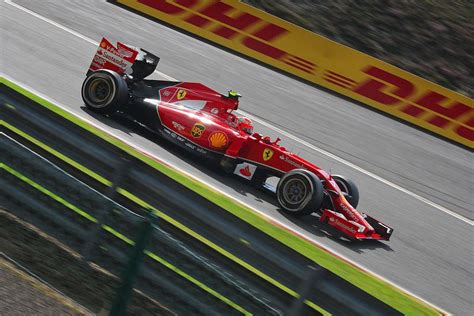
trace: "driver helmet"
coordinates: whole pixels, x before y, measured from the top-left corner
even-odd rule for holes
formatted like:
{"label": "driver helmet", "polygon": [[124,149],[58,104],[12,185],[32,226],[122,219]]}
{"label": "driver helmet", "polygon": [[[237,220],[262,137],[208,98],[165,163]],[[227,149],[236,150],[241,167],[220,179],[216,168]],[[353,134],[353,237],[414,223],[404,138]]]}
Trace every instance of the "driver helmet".
{"label": "driver helmet", "polygon": [[238,129],[250,135],[254,134],[253,133],[253,125],[251,120],[245,117],[238,117]]}
{"label": "driver helmet", "polygon": [[243,96],[237,92],[233,90],[229,90],[228,93],[228,98],[236,99],[237,100],[241,97]]}

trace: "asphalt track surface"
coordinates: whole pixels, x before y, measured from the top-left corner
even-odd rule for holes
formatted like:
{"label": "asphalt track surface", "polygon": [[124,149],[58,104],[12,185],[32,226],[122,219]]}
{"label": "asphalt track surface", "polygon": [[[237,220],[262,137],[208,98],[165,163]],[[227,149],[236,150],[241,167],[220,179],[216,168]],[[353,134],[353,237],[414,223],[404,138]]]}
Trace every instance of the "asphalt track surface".
{"label": "asphalt track surface", "polygon": [[[18,0],[14,2],[58,24],[53,25],[12,5],[10,1],[1,0],[1,39],[2,45],[1,72],[45,95],[71,111],[161,159],[169,162],[259,210],[316,242],[338,253],[424,299],[452,313],[463,315],[473,314],[473,243],[474,177],[472,152],[361,106],[286,76],[103,1],[34,1]],[[271,125],[298,138],[301,142],[284,137],[283,145],[307,159],[332,172],[350,177],[358,184],[361,195],[360,209],[396,228],[391,242],[364,242],[352,244],[331,238],[315,225],[317,219],[313,217],[297,220],[282,215],[277,208],[240,182],[204,172],[166,151],[155,141],[141,137],[127,128],[107,119],[92,116],[85,111],[80,95],[80,87],[96,47],[87,40],[99,41],[102,36],[139,46],[158,54],[162,58],[158,70],[179,80],[203,82],[223,93],[232,88],[243,94],[241,109],[267,123],[256,123],[256,131],[273,137],[279,134]],[[63,26],[78,33],[73,34],[57,26]]]}

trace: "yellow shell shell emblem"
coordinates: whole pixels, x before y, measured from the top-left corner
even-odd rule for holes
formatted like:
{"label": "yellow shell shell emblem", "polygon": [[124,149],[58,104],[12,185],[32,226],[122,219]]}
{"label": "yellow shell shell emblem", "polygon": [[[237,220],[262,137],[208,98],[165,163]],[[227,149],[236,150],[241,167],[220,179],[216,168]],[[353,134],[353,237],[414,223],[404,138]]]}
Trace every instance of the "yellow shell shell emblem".
{"label": "yellow shell shell emblem", "polygon": [[222,148],[226,146],[228,142],[228,139],[226,134],[222,132],[213,132],[209,137],[209,142],[211,147],[218,149]]}
{"label": "yellow shell shell emblem", "polygon": [[266,161],[270,160],[271,159],[273,155],[273,151],[269,148],[265,148],[263,152],[263,160]]}

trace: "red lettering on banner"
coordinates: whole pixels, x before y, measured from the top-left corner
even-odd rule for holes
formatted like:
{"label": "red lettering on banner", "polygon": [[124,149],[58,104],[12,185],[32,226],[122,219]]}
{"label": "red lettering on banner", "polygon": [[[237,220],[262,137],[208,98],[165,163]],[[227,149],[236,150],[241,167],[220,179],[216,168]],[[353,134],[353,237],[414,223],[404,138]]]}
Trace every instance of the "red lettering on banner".
{"label": "red lettering on banner", "polygon": [[224,38],[229,39],[238,34],[238,32],[229,28],[222,26],[213,31],[216,34]]}
{"label": "red lettering on banner", "polygon": [[[417,117],[422,114],[426,112],[425,109],[431,110],[436,113],[435,116],[428,120],[429,123],[436,126],[441,128],[445,126],[452,121],[447,119],[443,117],[444,116],[452,119],[456,119],[470,111],[474,111],[473,109],[464,104],[459,102],[455,102],[443,107],[441,103],[442,101],[449,100],[448,98],[438,93],[431,91],[429,91],[418,100],[416,101],[414,105],[410,105],[402,109],[403,112],[415,117]],[[439,114],[443,116],[437,115]]]}
{"label": "red lettering on banner", "polygon": [[242,40],[242,44],[243,44],[247,47],[255,51],[263,54],[267,56],[275,59],[279,59],[287,54],[286,53],[286,52],[280,49],[274,47],[261,41],[254,39],[250,37],[247,37]]}
{"label": "red lettering on banner", "polygon": [[[431,115],[424,117],[425,121],[439,128],[447,128],[448,124],[453,124],[452,129],[456,134],[470,141],[474,141],[474,109],[465,104],[451,100],[445,96],[433,91],[427,91],[416,101],[401,108],[400,111],[414,117],[419,117],[430,112]],[[371,66],[363,71],[373,77],[361,83],[354,91],[359,94],[382,104],[392,106],[408,101],[407,99],[416,92],[415,85],[407,80],[385,71],[374,66]],[[465,115],[470,115],[465,126],[459,122],[459,118],[467,116]]]}
{"label": "red lettering on banner", "polygon": [[408,106],[400,110],[403,112],[414,117],[417,117],[426,112],[422,109],[413,105],[408,105]]}
{"label": "red lettering on banner", "polygon": [[428,124],[429,123],[438,127],[442,128],[446,126],[450,121],[440,116],[435,115],[432,119],[428,120]]}
{"label": "red lettering on banner", "polygon": [[359,94],[386,105],[393,105],[400,102],[401,100],[391,95],[384,93],[382,89],[388,86],[385,82],[395,86],[393,90],[390,93],[402,99],[407,97],[415,91],[415,86],[411,82],[376,67],[372,66],[364,71],[364,72],[371,76],[372,76],[380,80],[370,79],[363,83],[353,91]]}
{"label": "red lettering on banner", "polygon": [[274,41],[276,38],[288,32],[287,30],[277,25],[276,25],[269,23],[264,26],[258,30],[253,33],[253,35],[259,38],[268,42]]}
{"label": "red lettering on banner", "polygon": [[212,21],[208,19],[197,15],[193,15],[191,16],[185,20],[185,21],[198,27],[202,28],[207,24],[211,22]]}
{"label": "red lettering on banner", "polygon": [[[247,37],[242,40],[242,44],[251,49],[261,53],[267,56],[275,59],[279,59],[287,54],[286,52],[263,42],[249,37]],[[289,31],[276,25],[271,24],[267,24],[255,32],[254,31],[253,35],[262,39],[268,42],[275,40],[278,37]]]}
{"label": "red lettering on banner", "polygon": [[[171,3],[166,0],[138,0],[138,2],[143,4],[154,8],[162,12],[173,15],[178,14],[184,12],[186,12],[186,10],[179,7]],[[191,8],[192,7],[197,3],[200,1],[198,0],[175,0],[174,3],[183,6],[187,8]]]}
{"label": "red lettering on banner", "polygon": [[472,117],[465,123],[470,127],[460,126],[455,129],[456,134],[472,142],[474,142],[474,117]]}
{"label": "red lettering on banner", "polygon": [[445,100],[449,100],[448,98],[442,95],[432,91],[430,91],[425,95],[423,96],[417,101],[415,103],[427,109],[429,109],[444,116],[454,119],[459,117],[473,109],[462,103],[458,102],[450,104],[451,105],[445,106],[441,105],[440,103]]}

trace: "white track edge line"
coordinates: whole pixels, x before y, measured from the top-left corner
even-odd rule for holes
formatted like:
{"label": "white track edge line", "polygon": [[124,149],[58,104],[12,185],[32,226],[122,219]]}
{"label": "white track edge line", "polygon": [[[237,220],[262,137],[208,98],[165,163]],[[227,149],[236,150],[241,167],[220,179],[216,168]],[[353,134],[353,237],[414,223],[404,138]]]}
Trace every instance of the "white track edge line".
{"label": "white track edge line", "polygon": [[[251,114],[241,110],[237,111],[263,125],[315,151],[341,163],[370,177],[382,183],[408,195],[424,203],[464,222],[474,227],[474,221],[466,217],[444,207],[394,183],[356,165],[348,161],[310,143],[279,128],[274,126],[263,120],[258,118]],[[98,45],[99,43],[71,29],[40,15],[9,0],[4,0],[4,2],[40,19],[67,32],[84,40],[94,45]],[[179,80],[159,71],[156,70],[153,72],[168,80],[175,81],[179,81]]]}

